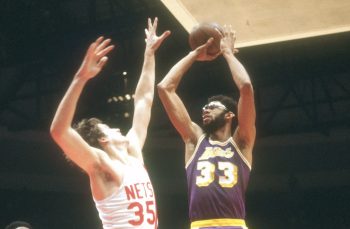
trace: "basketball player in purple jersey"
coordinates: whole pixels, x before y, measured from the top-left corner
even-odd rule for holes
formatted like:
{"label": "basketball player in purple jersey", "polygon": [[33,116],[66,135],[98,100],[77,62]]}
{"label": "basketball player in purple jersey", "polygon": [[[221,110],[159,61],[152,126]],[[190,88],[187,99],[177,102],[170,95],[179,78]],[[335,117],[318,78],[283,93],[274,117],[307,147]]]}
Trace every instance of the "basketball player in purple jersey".
{"label": "basketball player in purple jersey", "polygon": [[110,44],[111,40],[101,37],[91,44],[79,69],[58,107],[51,125],[51,135],[67,156],[84,171],[89,177],[91,192],[104,229],[156,229],[158,224],[154,191],[143,161],[142,149],[146,139],[148,127],[151,115],[151,108],[154,96],[155,70],[155,53],[170,32],[166,31],[158,37],[156,33],[158,21],[157,17],[153,22],[148,18],[148,27],[145,31],[146,35],[146,41],[142,71],[136,88],[134,102],[134,114],[131,128],[124,137],[118,128],[111,128],[96,118],[82,120],[75,129],[71,126],[78,100],[86,83],[91,79],[97,76],[107,61],[107,54],[115,47]]}
{"label": "basketball player in purple jersey", "polygon": [[[255,121],[256,117],[253,88],[248,74],[242,64],[236,59],[234,46],[235,40],[235,33],[230,26],[225,26],[222,34],[218,31],[221,35],[220,47],[221,51],[218,55],[209,56],[206,51],[213,41],[212,37],[205,44],[192,51],[175,65],[158,85],[158,92],[169,118],[181,136],[185,144],[185,160],[187,177],[189,201],[189,215],[191,223],[191,229],[212,229],[246,229],[245,216],[245,192],[247,188],[252,161],[252,152],[256,135]],[[208,61],[216,58],[219,54],[223,55],[231,72],[233,80],[239,91],[239,97],[238,104],[230,97],[220,95],[211,97],[203,108],[202,115],[203,128],[192,121],[183,103],[175,91],[183,76],[196,60]]]}

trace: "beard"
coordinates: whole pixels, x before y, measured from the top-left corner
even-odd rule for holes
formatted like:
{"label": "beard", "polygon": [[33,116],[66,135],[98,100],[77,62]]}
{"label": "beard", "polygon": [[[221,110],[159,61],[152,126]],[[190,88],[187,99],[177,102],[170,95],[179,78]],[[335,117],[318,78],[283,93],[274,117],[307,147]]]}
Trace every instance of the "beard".
{"label": "beard", "polygon": [[225,112],[223,112],[215,118],[213,120],[206,124],[203,124],[203,129],[205,133],[206,134],[208,135],[213,133],[218,130],[224,126],[226,122],[225,119]]}

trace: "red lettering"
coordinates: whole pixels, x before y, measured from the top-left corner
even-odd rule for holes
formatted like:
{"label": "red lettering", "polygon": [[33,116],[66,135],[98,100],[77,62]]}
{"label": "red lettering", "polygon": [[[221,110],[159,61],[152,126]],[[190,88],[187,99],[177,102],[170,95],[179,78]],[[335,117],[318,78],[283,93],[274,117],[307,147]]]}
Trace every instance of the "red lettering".
{"label": "red lettering", "polygon": [[[139,226],[144,224],[145,223],[149,224],[150,225],[155,225],[155,228],[157,228],[158,222],[156,207],[154,201],[147,201],[145,202],[146,206],[142,205],[142,203],[138,202],[134,202],[129,205],[128,208],[130,210],[134,210],[135,215],[134,219],[128,221],[131,225],[135,226]],[[144,210],[146,211],[144,214]]]}
{"label": "red lettering", "polygon": [[131,225],[136,226],[138,226],[142,224],[144,220],[143,208],[142,204],[137,202],[132,202],[128,207],[129,211],[131,209],[135,209],[136,211],[134,212],[136,219],[130,220],[128,221]]}
{"label": "red lettering", "polygon": [[149,217],[147,218],[147,222],[152,225],[156,222],[156,212],[155,207],[156,209],[154,202],[152,201],[146,201],[146,211]]}
{"label": "red lettering", "polygon": [[148,197],[147,190],[146,191],[145,183],[141,183],[143,188],[144,196],[143,197],[147,198]]}
{"label": "red lettering", "polygon": [[150,193],[149,197],[153,197],[154,196],[152,184],[149,182],[147,182],[147,187],[150,192]]}
{"label": "red lettering", "polygon": [[128,186],[130,187],[126,186],[125,185],[125,190],[127,197],[128,200],[133,199],[135,199],[135,192],[132,185]]}
{"label": "red lettering", "polygon": [[128,200],[133,199],[141,199],[150,197],[150,198],[154,197],[154,193],[152,185],[150,182],[146,182],[148,183],[137,183],[132,185],[126,186],[125,185],[125,190],[127,197]]}
{"label": "red lettering", "polygon": [[139,185],[141,184],[138,183],[136,184],[134,184],[135,190],[136,190],[137,198],[141,199],[143,197],[141,196],[140,195],[140,190]]}

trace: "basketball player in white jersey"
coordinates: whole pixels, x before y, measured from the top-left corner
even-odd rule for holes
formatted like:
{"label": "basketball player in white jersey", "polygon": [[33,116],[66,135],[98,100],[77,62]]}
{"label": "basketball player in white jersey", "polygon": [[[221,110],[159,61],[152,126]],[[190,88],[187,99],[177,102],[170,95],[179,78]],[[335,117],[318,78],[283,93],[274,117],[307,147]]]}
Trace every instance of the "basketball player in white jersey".
{"label": "basketball player in white jersey", "polygon": [[133,120],[131,128],[125,136],[116,128],[111,128],[96,118],[84,119],[73,129],[72,123],[78,100],[84,87],[88,81],[96,76],[107,62],[107,54],[115,47],[110,44],[111,40],[101,37],[91,44],[79,69],[59,105],[51,126],[51,134],[56,143],[60,146],[68,158],[84,170],[89,177],[91,190],[104,229],[137,229],[157,229],[157,215],[155,197],[151,183],[143,162],[142,149],[146,138],[151,112],[151,108],[154,96],[155,72],[155,53],[163,41],[171,32],[165,31],[160,37],[156,33],[158,19],[156,17],[153,22],[148,18],[148,29],[145,29],[146,37],[146,44],[142,71],[135,91]]}

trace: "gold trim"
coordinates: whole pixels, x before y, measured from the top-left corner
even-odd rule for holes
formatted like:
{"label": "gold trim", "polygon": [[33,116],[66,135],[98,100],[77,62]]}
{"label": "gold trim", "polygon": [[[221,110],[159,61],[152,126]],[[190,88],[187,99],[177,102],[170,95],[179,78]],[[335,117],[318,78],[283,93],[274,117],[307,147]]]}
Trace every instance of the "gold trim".
{"label": "gold trim", "polygon": [[242,219],[224,218],[222,219],[215,219],[203,220],[195,221],[191,223],[191,229],[198,229],[202,227],[210,227],[227,226],[240,226],[243,228],[247,229],[245,222],[246,221]]}
{"label": "gold trim", "polygon": [[233,138],[232,136],[230,139],[230,141],[234,146],[237,151],[237,152],[241,158],[251,171],[251,168],[252,170],[251,165],[245,157],[236,143]]}
{"label": "gold trim", "polygon": [[221,146],[223,146],[230,142],[230,139],[233,137],[230,137],[226,140],[222,142],[220,141],[214,140],[209,137],[208,140],[209,138],[209,143],[213,145],[215,144]]}

